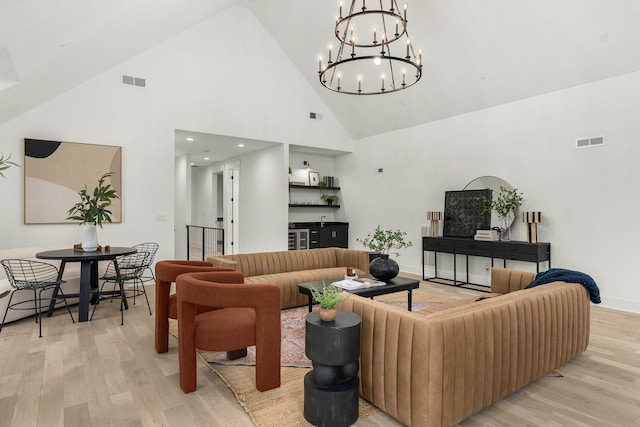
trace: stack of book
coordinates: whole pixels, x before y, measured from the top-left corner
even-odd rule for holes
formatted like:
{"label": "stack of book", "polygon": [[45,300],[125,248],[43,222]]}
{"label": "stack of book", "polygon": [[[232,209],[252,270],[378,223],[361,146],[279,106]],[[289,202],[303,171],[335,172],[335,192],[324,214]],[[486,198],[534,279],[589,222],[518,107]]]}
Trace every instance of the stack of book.
{"label": "stack of book", "polygon": [[477,230],[475,236],[474,234],[474,239],[477,240],[494,241],[498,241],[499,239],[499,235],[498,231],[494,230]]}
{"label": "stack of book", "polygon": [[353,279],[346,278],[342,280],[331,283],[334,286],[340,287],[346,290],[352,290],[372,287],[377,286],[382,286],[386,284],[385,282],[377,281],[374,279],[363,278],[359,278]]}
{"label": "stack of book", "polygon": [[335,187],[335,178],[332,176],[323,176],[323,183],[328,187]]}

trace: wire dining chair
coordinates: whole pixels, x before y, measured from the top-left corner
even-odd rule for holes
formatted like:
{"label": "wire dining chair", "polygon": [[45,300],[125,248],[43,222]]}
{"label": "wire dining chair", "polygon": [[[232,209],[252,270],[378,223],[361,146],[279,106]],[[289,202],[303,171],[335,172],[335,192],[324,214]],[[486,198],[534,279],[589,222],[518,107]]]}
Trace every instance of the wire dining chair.
{"label": "wire dining chair", "polygon": [[[36,321],[39,325],[39,337],[42,337],[42,299],[49,301],[62,299],[71,317],[73,323],[76,323],[74,319],[61,286],[64,282],[59,276],[59,270],[54,266],[44,262],[21,259],[5,259],[0,262],[4,268],[10,284],[14,289],[11,295],[0,326],[0,333],[2,329],[9,309],[20,310],[34,310]],[[14,295],[24,291],[29,291],[33,292],[33,299],[29,299],[12,303]],[[53,290],[52,296],[43,298],[42,293],[48,290]]]}
{"label": "wire dining chair", "polygon": [[[121,313],[121,324],[123,324],[124,315],[124,311],[128,306],[126,299],[132,296],[134,306],[136,296],[144,295],[150,315],[152,315],[151,309],[147,294],[144,285],[143,274],[145,270],[150,269],[151,265],[159,246],[157,243],[149,242],[139,244],[134,246],[137,250],[135,253],[118,257],[115,261],[110,262],[104,274],[101,279],[103,281],[100,292],[105,293],[104,288],[107,283],[113,283],[113,291],[108,291],[112,296],[118,285],[120,289]],[[132,289],[125,288],[125,282],[132,282]],[[99,297],[94,308],[91,316],[92,318],[100,298]],[[120,282],[118,282],[118,269],[120,274]]]}

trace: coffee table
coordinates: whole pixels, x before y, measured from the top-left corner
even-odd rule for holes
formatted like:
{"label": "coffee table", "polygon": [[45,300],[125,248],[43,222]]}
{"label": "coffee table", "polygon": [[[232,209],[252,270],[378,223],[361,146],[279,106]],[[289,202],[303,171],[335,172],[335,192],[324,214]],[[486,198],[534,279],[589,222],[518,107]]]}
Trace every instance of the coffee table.
{"label": "coffee table", "polygon": [[[385,285],[375,286],[346,291],[363,297],[374,298],[372,297],[403,291],[408,291],[408,311],[412,311],[412,290],[419,287],[419,280],[412,279],[401,277],[397,277],[385,282]],[[312,312],[313,299],[310,289],[315,288],[321,291],[323,284],[327,284],[344,279],[343,277],[332,280],[318,281],[302,283],[298,285],[299,292],[309,297],[309,312]],[[364,275],[360,278],[368,278],[378,280],[369,275]]]}

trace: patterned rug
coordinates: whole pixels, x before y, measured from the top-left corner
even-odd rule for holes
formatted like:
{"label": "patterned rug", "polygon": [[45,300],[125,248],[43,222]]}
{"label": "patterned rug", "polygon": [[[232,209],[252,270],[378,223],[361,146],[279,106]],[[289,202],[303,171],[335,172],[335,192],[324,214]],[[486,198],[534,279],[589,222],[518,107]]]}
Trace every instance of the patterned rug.
{"label": "patterned rug", "polygon": [[[311,361],[305,356],[305,318],[308,313],[308,307],[298,307],[296,308],[282,310],[281,314],[282,330],[281,355],[281,366],[286,367],[293,367],[306,368],[312,366]],[[203,359],[213,364],[232,365],[240,365],[255,366],[255,347],[248,347],[247,356],[231,361],[227,359],[225,352],[211,352],[198,350]],[[432,306],[442,304],[442,302],[414,302],[412,304],[412,310],[417,311]],[[407,302],[403,301],[380,301],[399,308],[407,310]],[[313,308],[315,312],[318,308],[316,304]]]}

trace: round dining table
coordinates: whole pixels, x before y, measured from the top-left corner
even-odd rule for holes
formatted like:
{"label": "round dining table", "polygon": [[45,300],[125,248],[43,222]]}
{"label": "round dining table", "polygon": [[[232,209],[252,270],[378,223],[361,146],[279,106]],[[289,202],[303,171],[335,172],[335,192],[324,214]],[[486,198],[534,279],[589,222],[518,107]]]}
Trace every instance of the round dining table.
{"label": "round dining table", "polygon": [[[61,260],[58,279],[62,279],[66,262],[80,262],[81,264],[79,293],[75,294],[69,294],[65,293],[65,297],[79,297],[79,307],[78,318],[79,322],[85,322],[89,320],[89,307],[92,294],[98,294],[98,261],[113,261],[119,283],[120,281],[120,271],[117,262],[117,257],[132,254],[136,252],[136,248],[130,247],[110,247],[109,250],[104,249],[100,251],[86,252],[74,249],[60,249],[41,252],[36,254],[36,258],[48,260]],[[55,307],[55,301],[56,293],[53,297],[52,302],[49,308],[48,316],[51,316]]]}

